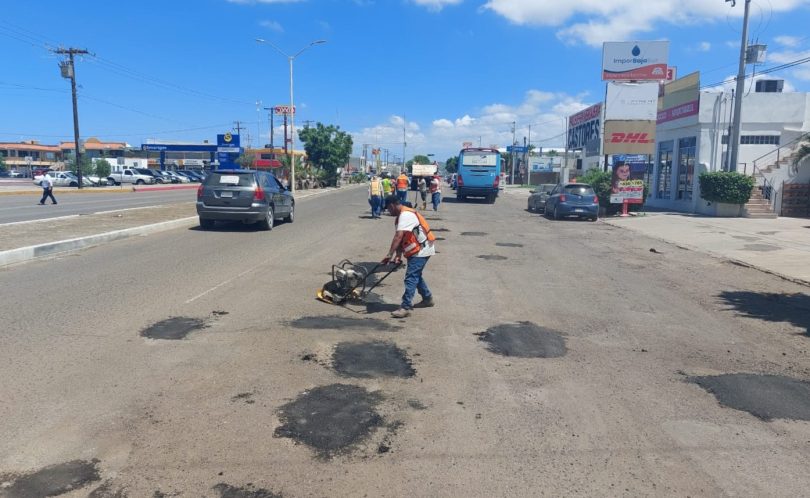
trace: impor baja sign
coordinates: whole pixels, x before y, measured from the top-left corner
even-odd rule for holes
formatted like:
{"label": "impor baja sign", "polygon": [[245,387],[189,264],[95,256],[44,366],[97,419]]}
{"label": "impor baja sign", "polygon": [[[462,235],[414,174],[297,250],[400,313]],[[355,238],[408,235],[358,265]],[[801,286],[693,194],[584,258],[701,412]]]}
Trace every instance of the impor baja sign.
{"label": "impor baja sign", "polygon": [[668,71],[669,42],[665,41],[646,41],[644,42],[605,42],[603,46],[603,72],[602,79],[608,81],[659,81],[666,80]]}

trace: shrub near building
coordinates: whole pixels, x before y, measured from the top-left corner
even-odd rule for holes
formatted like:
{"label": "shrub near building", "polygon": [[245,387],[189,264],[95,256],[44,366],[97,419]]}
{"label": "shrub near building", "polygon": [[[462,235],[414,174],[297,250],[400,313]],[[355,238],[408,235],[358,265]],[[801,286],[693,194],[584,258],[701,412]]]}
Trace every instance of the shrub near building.
{"label": "shrub near building", "polygon": [[748,202],[751,196],[755,183],[753,177],[734,172],[729,172],[720,171],[716,172],[709,172],[700,174],[699,179],[701,197],[707,201],[731,204],[744,204]]}

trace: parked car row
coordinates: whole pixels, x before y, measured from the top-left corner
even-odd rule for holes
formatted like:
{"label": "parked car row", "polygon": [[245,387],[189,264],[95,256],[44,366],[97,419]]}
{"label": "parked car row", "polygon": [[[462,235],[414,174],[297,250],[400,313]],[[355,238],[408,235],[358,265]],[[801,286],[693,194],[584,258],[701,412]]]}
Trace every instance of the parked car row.
{"label": "parked car row", "polygon": [[[135,185],[158,184],[202,183],[207,176],[207,172],[187,170],[170,171],[147,168],[127,168],[113,172],[107,177],[101,177],[94,175],[82,175],[82,184],[86,187],[93,186],[131,184]],[[51,178],[55,187],[77,187],[79,183],[78,175],[70,171],[43,170],[34,171],[33,184],[40,186],[42,178],[46,172]]]}
{"label": "parked car row", "polygon": [[599,206],[599,200],[591,185],[581,183],[555,184],[543,184],[536,189],[530,191],[530,196],[528,200],[528,210],[532,212],[541,212],[546,216],[558,220],[564,217],[575,216],[581,218],[586,218],[594,221],[598,220]]}

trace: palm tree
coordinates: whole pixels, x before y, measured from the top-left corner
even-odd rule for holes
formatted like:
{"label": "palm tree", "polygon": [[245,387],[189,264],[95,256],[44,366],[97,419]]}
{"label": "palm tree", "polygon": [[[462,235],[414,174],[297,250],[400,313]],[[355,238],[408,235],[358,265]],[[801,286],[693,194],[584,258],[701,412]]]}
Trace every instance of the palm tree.
{"label": "palm tree", "polygon": [[[810,156],[810,143],[802,143],[793,157],[793,166],[796,167],[807,157]],[[810,140],[810,134],[802,136],[802,140]]]}

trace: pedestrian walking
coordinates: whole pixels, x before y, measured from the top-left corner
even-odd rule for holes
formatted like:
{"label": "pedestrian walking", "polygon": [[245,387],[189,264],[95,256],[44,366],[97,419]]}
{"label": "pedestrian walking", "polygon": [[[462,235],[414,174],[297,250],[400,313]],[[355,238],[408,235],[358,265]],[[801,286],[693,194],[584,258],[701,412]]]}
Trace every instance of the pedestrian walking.
{"label": "pedestrian walking", "polygon": [[422,203],[421,210],[426,210],[426,206],[427,194],[428,189],[427,182],[424,177],[420,177],[418,181],[418,188]]}
{"label": "pedestrian walking", "polygon": [[51,198],[52,204],[56,205],[57,202],[53,194],[53,181],[47,171],[43,176],[40,184],[43,189],[43,194],[39,204],[44,206],[46,199]]}
{"label": "pedestrian walking", "polygon": [[369,185],[369,201],[371,205],[371,212],[373,220],[381,217],[383,194],[383,188],[381,180],[375,174],[371,178]]}
{"label": "pedestrian walking", "polygon": [[407,201],[407,194],[409,183],[408,176],[403,172],[396,178],[396,189],[397,195],[399,198],[401,204]]}
{"label": "pedestrian walking", "polygon": [[431,199],[434,211],[438,211],[439,205],[441,202],[441,179],[438,174],[433,177],[431,181],[430,186]]}
{"label": "pedestrian walking", "polygon": [[407,267],[404,281],[405,289],[402,299],[400,308],[390,315],[395,318],[404,318],[410,315],[414,306],[412,302],[414,296],[417,291],[422,298],[417,307],[435,307],[435,300],[423,276],[423,272],[427,263],[431,256],[435,255],[435,238],[427,222],[422,215],[415,210],[404,206],[400,202],[399,197],[393,195],[385,198],[385,207],[391,215],[396,217],[395,222],[395,232],[388,253],[381,263],[386,264],[390,262],[397,264],[401,263],[403,256],[407,261]]}

